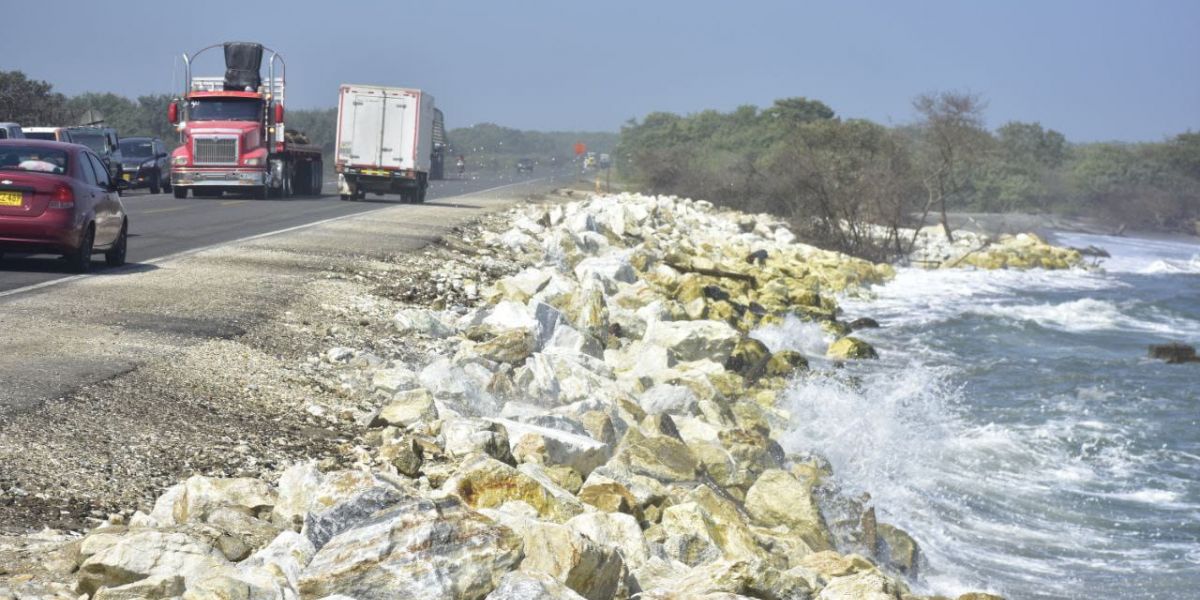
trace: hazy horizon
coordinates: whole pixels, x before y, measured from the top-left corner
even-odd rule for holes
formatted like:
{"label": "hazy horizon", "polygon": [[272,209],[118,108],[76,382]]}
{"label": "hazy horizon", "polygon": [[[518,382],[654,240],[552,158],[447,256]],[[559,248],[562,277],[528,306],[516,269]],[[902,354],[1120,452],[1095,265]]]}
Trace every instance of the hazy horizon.
{"label": "hazy horizon", "polygon": [[[913,117],[910,101],[917,94],[937,90],[965,90],[981,94],[988,101],[987,124],[991,129],[1011,120],[1038,121],[1076,141],[1154,141],[1200,127],[1200,78],[1195,76],[1195,57],[1200,55],[1200,4],[1174,1],[1143,4],[1070,0],[1046,6],[1031,1],[995,6],[940,1],[923,3],[919,10],[878,1],[835,6],[763,1],[752,7],[700,2],[568,4],[540,0],[514,5],[462,3],[453,7],[405,2],[340,2],[335,10],[312,0],[262,6],[219,0],[186,11],[148,2],[128,2],[118,6],[79,2],[8,6],[9,20],[18,25],[0,39],[8,70],[20,70],[64,93],[112,92],[128,96],[172,92],[172,65],[181,53],[226,40],[256,40],[280,51],[289,65],[289,104],[292,109],[333,107],[339,83],[374,83],[420,87],[436,96],[451,128],[489,122],[522,129],[616,131],[624,121],[658,111],[690,113],[711,108],[726,111],[749,103],[763,108],[779,97],[804,96],[825,102],[844,118],[866,118],[886,124],[906,123]],[[198,74],[219,74],[216,52],[212,64]],[[60,19],[63,9],[87,18]]]}

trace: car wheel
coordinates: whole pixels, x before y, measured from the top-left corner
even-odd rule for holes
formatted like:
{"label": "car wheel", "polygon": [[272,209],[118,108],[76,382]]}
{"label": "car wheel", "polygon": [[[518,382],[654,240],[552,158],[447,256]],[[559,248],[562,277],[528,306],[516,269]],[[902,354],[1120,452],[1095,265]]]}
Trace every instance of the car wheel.
{"label": "car wheel", "polygon": [[86,273],[90,271],[92,259],[92,253],[94,246],[94,228],[89,225],[81,240],[78,248],[74,251],[66,255],[69,267],[73,272],[80,273]]}
{"label": "car wheel", "polygon": [[186,199],[188,196],[188,188],[175,187],[172,191],[175,198],[178,199]]}
{"label": "car wheel", "polygon": [[150,194],[160,194],[162,191],[161,178],[161,174],[156,172],[150,184]]}
{"label": "car wheel", "polygon": [[127,238],[128,234],[127,229],[128,225],[127,220],[122,226],[121,230],[117,239],[109,250],[105,254],[105,260],[107,265],[111,267],[117,267],[126,264],[127,244]]}

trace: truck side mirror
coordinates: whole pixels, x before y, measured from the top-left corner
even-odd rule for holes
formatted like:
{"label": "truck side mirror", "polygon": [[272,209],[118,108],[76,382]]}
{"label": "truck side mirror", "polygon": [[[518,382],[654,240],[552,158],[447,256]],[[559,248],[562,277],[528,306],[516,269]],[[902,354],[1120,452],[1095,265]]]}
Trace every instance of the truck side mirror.
{"label": "truck side mirror", "polygon": [[171,102],[168,107],[167,113],[169,122],[176,125],[179,121],[179,108],[177,102]]}

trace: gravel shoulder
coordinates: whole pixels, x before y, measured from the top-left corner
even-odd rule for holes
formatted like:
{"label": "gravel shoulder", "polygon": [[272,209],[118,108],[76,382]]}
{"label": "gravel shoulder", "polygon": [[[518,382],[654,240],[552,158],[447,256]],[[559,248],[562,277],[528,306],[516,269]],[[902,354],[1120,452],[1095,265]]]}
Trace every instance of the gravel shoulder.
{"label": "gravel shoulder", "polygon": [[553,184],[532,182],[483,193],[377,211],[300,230],[213,249],[120,274],[87,278],[0,301],[5,326],[0,335],[0,492],[0,532],[14,533],[44,527],[79,531],[114,512],[145,508],[163,488],[193,473],[220,476],[258,476],[305,456],[335,463],[350,441],[325,412],[346,402],[337,381],[315,383],[303,360],[327,348],[355,340],[388,314],[389,307],[362,308],[364,289],[382,290],[399,301],[420,298],[433,302],[450,291],[425,277],[430,260],[454,260],[463,256],[437,241],[513,205],[541,198]]}

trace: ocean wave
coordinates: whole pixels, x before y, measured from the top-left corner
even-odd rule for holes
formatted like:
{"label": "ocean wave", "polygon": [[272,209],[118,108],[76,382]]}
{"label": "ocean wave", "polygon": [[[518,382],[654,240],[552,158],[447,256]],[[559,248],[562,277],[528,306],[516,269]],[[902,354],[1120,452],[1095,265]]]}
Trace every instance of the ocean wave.
{"label": "ocean wave", "polygon": [[1066,302],[1025,305],[1008,303],[994,303],[978,307],[968,312],[972,314],[997,317],[1020,321],[1032,322],[1044,327],[1073,333],[1111,330],[1148,332],[1169,335],[1176,335],[1200,332],[1200,323],[1187,319],[1176,318],[1159,313],[1159,320],[1139,318],[1128,313],[1124,307],[1110,301],[1086,297]]}

